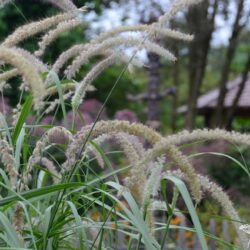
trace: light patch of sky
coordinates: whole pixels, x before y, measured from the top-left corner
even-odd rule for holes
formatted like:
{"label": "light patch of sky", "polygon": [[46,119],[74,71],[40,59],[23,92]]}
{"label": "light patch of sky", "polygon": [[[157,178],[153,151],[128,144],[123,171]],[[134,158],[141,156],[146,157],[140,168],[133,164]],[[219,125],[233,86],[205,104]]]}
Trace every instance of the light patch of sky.
{"label": "light patch of sky", "polygon": [[[89,12],[86,16],[87,21],[90,23],[90,28],[88,32],[88,35],[93,38],[97,34],[101,32],[107,31],[116,27],[123,25],[132,25],[136,24],[140,22],[140,13],[143,13],[145,20],[149,19],[150,14],[154,11],[157,12],[157,8],[152,8],[152,4],[158,7],[158,6],[164,11],[166,11],[171,3],[169,0],[153,0],[149,1],[145,0],[123,0],[121,4],[118,4],[114,2],[111,3],[111,7],[103,10],[102,16],[96,16],[94,12]],[[229,38],[231,34],[232,25],[235,17],[236,11],[236,0],[229,0],[228,9],[229,16],[227,20],[220,14],[216,15],[215,22],[216,31],[214,32],[212,42],[212,46],[217,47],[223,45],[227,45]],[[250,0],[245,0],[245,12],[250,11]],[[181,18],[183,15],[183,13],[178,13],[176,18]],[[248,22],[248,26],[250,29],[250,25]]]}
{"label": "light patch of sky", "polygon": [[218,47],[222,45],[227,45],[228,43],[229,38],[231,34],[232,29],[232,25],[235,17],[236,11],[236,6],[235,2],[231,1],[230,0],[228,7],[228,18],[226,21],[225,18],[221,15],[216,15],[215,20],[215,26],[216,30],[213,35],[212,44],[214,47]]}

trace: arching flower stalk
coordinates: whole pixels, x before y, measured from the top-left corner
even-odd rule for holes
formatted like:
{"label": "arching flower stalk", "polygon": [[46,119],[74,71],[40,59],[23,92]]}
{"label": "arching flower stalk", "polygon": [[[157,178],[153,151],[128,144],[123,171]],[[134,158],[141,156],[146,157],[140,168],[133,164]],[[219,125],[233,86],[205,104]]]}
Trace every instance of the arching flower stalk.
{"label": "arching flower stalk", "polygon": [[[60,104],[60,99],[58,98],[50,102],[44,104],[48,104],[48,106],[47,106],[45,111],[44,112],[45,114],[49,114],[50,112],[54,111],[56,107]],[[63,95],[63,100],[65,101],[70,99],[74,93],[73,91],[71,91],[67,92],[67,93]]]}
{"label": "arching flower stalk", "polygon": [[92,131],[92,126],[92,125],[85,126],[73,137],[73,141],[69,145],[66,152],[67,160],[64,164],[64,167],[68,172],[77,160],[77,158],[82,150],[82,145],[85,144],[89,134],[91,130],[91,135],[89,139],[93,139],[103,134],[108,134],[114,132],[122,132],[139,137],[146,139],[149,143],[154,144],[162,139],[161,135],[152,129],[148,127],[141,124],[130,123],[126,121],[121,121],[116,120],[112,121],[100,121],[96,123]]}
{"label": "arching flower stalk", "polygon": [[[24,175],[24,184],[27,185],[31,177],[30,174],[34,165],[42,160],[42,153],[45,148],[47,144],[52,143],[55,139],[56,138],[61,138],[67,144],[69,144],[73,139],[71,132],[63,127],[54,127],[45,132],[45,133],[40,140],[38,140],[32,154],[29,159],[28,162]],[[44,163],[48,166],[52,166],[50,165],[52,164],[45,160],[43,160],[43,165]],[[52,173],[56,173],[56,170],[54,166],[50,169]]]}
{"label": "arching flower stalk", "polygon": [[61,174],[60,173],[57,169],[57,168],[52,161],[45,157],[43,157],[39,160],[41,161],[34,162],[33,164],[40,164],[46,168],[49,172],[50,173],[53,180],[53,183],[57,183],[59,182],[61,178]]}
{"label": "arching flower stalk", "polygon": [[46,18],[40,21],[36,21],[31,23],[26,24],[18,28],[10,35],[6,38],[2,44],[2,46],[8,47],[12,47],[29,38],[30,37],[46,30],[53,26],[54,26],[62,22],[73,18],[76,15],[73,13],[62,13],[64,14],[60,14],[50,17]]}
{"label": "arching flower stalk", "polygon": [[24,79],[28,83],[30,88],[33,95],[34,109],[37,110],[41,108],[42,104],[42,100],[46,92],[45,87],[38,73],[32,64],[23,56],[20,53],[13,49],[7,48],[1,46],[0,49],[0,60],[4,61],[6,63],[10,64],[16,68],[20,73]]}
{"label": "arching flower stalk", "polygon": [[56,38],[64,32],[74,28],[81,24],[81,20],[77,19],[72,19],[59,23],[58,25],[55,29],[51,30],[43,36],[41,41],[38,43],[39,47],[39,48],[34,54],[39,57],[43,55],[46,49],[52,42],[56,40]]}
{"label": "arching flower stalk", "polygon": [[[27,60],[32,63],[33,67],[34,66],[38,73],[42,73],[48,71],[48,66],[46,65],[32,54],[28,51],[20,48],[15,48],[11,48],[18,53],[19,53]],[[9,70],[1,74],[0,75],[0,81],[4,81],[7,85],[7,81],[16,76],[21,75],[21,71],[20,73],[16,68]],[[22,89],[29,90],[29,85],[25,80],[19,88],[22,90]]]}
{"label": "arching flower stalk", "polygon": [[[78,8],[75,6],[71,0],[59,0],[61,1],[53,0],[43,0],[44,2],[48,2],[53,4],[55,6],[62,10],[67,12],[71,12],[78,13]],[[2,8],[6,5],[14,2],[16,0],[0,0],[0,8]]]}
{"label": "arching flower stalk", "polygon": [[150,25],[144,24],[140,24],[142,25],[126,26],[122,26],[111,30],[106,32],[104,32],[99,35],[92,40],[91,43],[95,44],[96,43],[100,43],[102,42],[110,37],[117,36],[122,33],[127,32],[149,32],[154,33],[154,37],[161,38],[167,37],[175,39],[187,41],[191,41],[193,39],[193,35],[183,33],[179,31],[170,29],[168,28],[161,28],[154,24]]}
{"label": "arching flower stalk", "polygon": [[53,71],[58,74],[60,70],[66,63],[68,61],[79,54],[87,48],[87,45],[83,44],[77,44],[68,49],[63,52],[62,52],[53,65],[52,68]]}
{"label": "arching flower stalk", "polygon": [[[142,145],[137,139],[132,136],[125,133],[116,133],[110,132],[112,133],[103,134],[94,139],[93,142],[100,146],[102,146],[106,141],[110,140],[118,144],[122,150],[129,164],[132,165],[139,160],[143,153],[144,153],[144,149]],[[100,160],[100,154],[98,154],[97,150],[90,144],[86,145],[86,150],[84,150],[83,154],[89,155],[91,152],[95,155],[97,160],[101,167],[102,168],[104,168],[104,163],[102,157]]]}
{"label": "arching flower stalk", "polygon": [[200,129],[190,132],[185,130],[175,135],[171,135],[166,137],[166,141],[167,140],[171,143],[178,145],[184,144],[189,142],[207,140],[209,141],[214,140],[225,140],[233,144],[239,144],[243,145],[250,146],[250,135],[248,134],[244,134],[237,132],[233,131],[231,132],[221,129],[208,130],[208,129]]}
{"label": "arching flower stalk", "polygon": [[23,240],[23,235],[24,219],[24,214],[22,205],[19,203],[17,203],[15,207],[15,209],[13,219],[13,224],[20,240]]}
{"label": "arching flower stalk", "polygon": [[19,73],[17,69],[13,69],[9,70],[1,74],[0,75],[0,80],[1,82],[5,82],[6,85],[7,83],[7,81],[12,78],[17,76]]}
{"label": "arching flower stalk", "polygon": [[153,210],[151,210],[152,197],[156,197],[158,190],[158,183],[160,183],[161,174],[163,169],[163,166],[165,162],[165,157],[160,157],[156,159],[156,160],[152,165],[150,169],[150,173],[145,184],[143,188],[142,201],[142,213],[146,215],[146,220],[151,231],[153,234],[154,224],[154,217]]}
{"label": "arching flower stalk", "polygon": [[58,7],[60,9],[66,12],[75,13],[75,14],[79,13],[79,10],[71,0],[59,0],[61,1],[55,0],[43,0],[43,1],[52,3],[53,5]]}
{"label": "arching flower stalk", "polygon": [[90,46],[88,50],[84,51],[74,60],[72,64],[68,69],[67,74],[68,78],[72,78],[79,69],[79,64],[83,65],[88,62],[91,58],[109,49],[119,46],[138,46],[138,44],[141,44],[141,47],[146,49],[148,51],[153,52],[163,57],[168,60],[172,61],[176,60],[175,56],[169,51],[156,43],[138,38],[130,37],[115,37],[113,38],[109,38],[105,40],[101,43],[94,46]]}
{"label": "arching flower stalk", "polygon": [[183,9],[191,6],[192,5],[198,4],[203,1],[201,0],[175,0],[177,1],[173,1],[171,6],[170,7],[167,11],[167,12],[162,15],[158,20],[158,22],[161,27],[165,27],[169,22],[176,14],[178,12]]}
{"label": "arching flower stalk", "polygon": [[[162,139],[162,140],[156,143],[153,148],[147,151],[142,159],[136,165],[131,172],[133,171],[132,177],[128,177],[126,181],[127,185],[132,185],[136,183],[138,178],[140,178],[141,173],[146,171],[145,167],[145,163],[149,162],[162,155],[166,155],[169,162],[173,162],[176,166],[186,173],[189,178],[190,181],[189,186],[193,199],[198,203],[200,202],[201,198],[200,183],[198,179],[194,169],[190,163],[187,157],[182,154],[175,146],[169,143],[166,139]],[[139,201],[141,198],[138,197]]]}
{"label": "arching flower stalk", "polygon": [[[81,104],[90,85],[102,72],[110,66],[114,64],[124,63],[128,63],[134,65],[134,63],[134,61],[130,62],[130,58],[129,58],[125,55],[121,53],[117,53],[113,52],[110,56],[96,64],[86,75],[83,80],[79,83],[77,87],[74,95],[72,99],[72,106],[75,111],[77,110],[80,104]],[[135,63],[137,63],[136,65],[140,66],[136,61]]]}
{"label": "arching flower stalk", "polygon": [[21,113],[21,109],[22,107],[20,103],[18,103],[14,109],[12,111],[12,126],[15,127],[17,123]]}
{"label": "arching flower stalk", "polygon": [[5,170],[8,175],[10,179],[11,188],[15,190],[17,186],[17,181],[18,173],[16,169],[16,164],[15,159],[13,156],[13,149],[12,149],[7,141],[3,139],[0,139],[0,159],[3,164],[5,168]]}

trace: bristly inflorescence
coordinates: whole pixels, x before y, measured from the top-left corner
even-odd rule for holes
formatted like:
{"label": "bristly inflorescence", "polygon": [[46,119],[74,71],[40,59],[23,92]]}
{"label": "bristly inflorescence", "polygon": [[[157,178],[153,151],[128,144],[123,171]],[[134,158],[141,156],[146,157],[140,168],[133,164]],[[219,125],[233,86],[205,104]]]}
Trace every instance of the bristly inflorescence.
{"label": "bristly inflorescence", "polygon": [[[159,18],[159,22],[154,23],[150,25],[140,25],[119,27],[113,30],[100,34],[95,38],[86,44],[82,44],[74,45],[60,55],[52,67],[52,70],[58,74],[63,65],[67,64],[70,59],[74,60],[69,64],[67,70],[64,72],[68,79],[73,79],[82,66],[95,56],[100,55],[104,56],[103,60],[87,73],[81,82],[75,87],[75,93],[72,98],[73,108],[77,109],[84,99],[86,90],[86,85],[90,85],[104,69],[110,67],[114,64],[134,64],[138,66],[143,65],[143,63],[139,64],[125,55],[122,51],[127,47],[136,47],[139,49],[144,49],[158,54],[164,58],[172,61],[176,60],[175,56],[167,49],[161,46],[156,42],[156,38],[163,37],[168,37],[188,41],[192,40],[193,36],[176,30],[172,30],[167,27],[169,20],[181,9],[190,5],[197,3],[197,1],[190,1],[179,0],[174,3],[166,14]],[[4,40],[2,44],[3,47],[11,47],[16,46],[25,40],[39,33],[45,33],[38,45],[38,50],[33,55],[29,55],[23,49],[23,53],[18,49],[21,54],[26,53],[36,67],[38,72],[45,71],[49,71],[51,67],[41,67],[43,63],[34,56],[38,56],[42,56],[48,46],[62,33],[67,30],[72,29],[82,24],[84,15],[82,12],[83,8],[79,9],[69,0],[61,1],[45,0],[65,11],[65,13],[60,14],[27,24],[17,29]],[[0,78],[7,81],[21,72],[16,69],[13,69],[8,72],[1,74]],[[126,37],[121,34],[128,31],[140,33],[141,37],[130,36]],[[21,85],[23,90],[29,90],[32,85],[25,82]],[[58,102],[54,101],[49,106],[49,111],[56,107]],[[40,105],[35,104],[37,109],[43,109],[45,103],[40,103]],[[43,90],[40,100],[49,95]],[[65,98],[69,98],[72,96],[65,93]],[[11,1],[3,1],[4,5]],[[118,56],[111,56],[112,52]],[[33,95],[35,91],[31,88]]]}
{"label": "bristly inflorescence", "polygon": [[[71,175],[77,166],[94,155],[100,168],[104,170],[107,163],[98,148],[110,143],[120,149],[128,166],[128,171],[120,177],[122,183],[132,194],[143,214],[146,213],[146,221],[152,232],[155,228],[154,215],[151,208],[162,206],[162,202],[154,199],[157,193],[161,179],[166,175],[173,175],[185,180],[192,197],[197,204],[201,201],[204,191],[210,192],[212,197],[221,205],[224,211],[232,220],[243,247],[247,246],[246,238],[238,229],[240,225],[240,219],[229,198],[221,188],[206,177],[197,174],[189,159],[178,147],[194,141],[215,140],[226,140],[234,144],[239,144],[250,146],[250,135],[216,129],[212,130],[196,130],[192,132],[184,131],[174,135],[163,136],[154,130],[139,123],[132,123],[115,120],[111,121],[99,121],[90,125],[84,126],[76,134],[72,125],[72,131],[64,127],[54,127],[47,130],[40,139],[36,141],[35,147],[22,168],[23,174],[19,175],[16,166],[16,153],[6,135],[0,139],[0,160],[9,179],[11,189],[15,191],[20,187],[21,192],[31,187],[31,181],[36,166],[45,173],[49,173],[52,184],[58,184]],[[174,1],[167,12],[159,18],[158,22],[148,25],[140,25],[119,27],[113,30],[102,33],[98,35],[88,43],[80,43],[64,50],[50,66],[43,59],[48,47],[64,32],[83,24],[84,13],[69,0],[56,1],[52,0],[44,0],[55,5],[65,12],[41,20],[30,23],[18,28],[4,40],[0,46],[0,60],[12,67],[0,75],[2,91],[12,77],[22,76],[21,90],[29,92],[33,95],[33,109],[39,113],[51,113],[62,101],[71,99],[71,106],[75,115],[85,96],[87,91],[94,90],[92,85],[103,71],[115,64],[121,64],[140,67],[145,64],[126,54],[126,48],[132,47],[138,50],[144,49],[159,55],[165,60],[176,61],[175,55],[170,51],[158,43],[159,38],[168,37],[174,39],[189,41],[193,40],[193,35],[170,29],[169,22],[178,11],[193,4],[197,4],[200,0],[180,0]],[[18,203],[15,208],[13,221],[15,229],[21,238],[23,233],[23,207]],[[27,39],[39,33],[43,34],[36,51],[32,53],[18,46]],[[61,160],[60,164],[56,164],[53,155],[46,154],[55,144],[60,146]],[[14,112],[13,126],[16,130],[22,108],[22,103],[18,103]],[[81,75],[81,68],[89,63],[94,58],[98,62],[83,75]],[[60,85],[62,97],[49,100],[53,96],[58,96],[58,82],[66,77],[69,81]],[[138,36],[124,36],[123,32],[135,32]],[[0,7],[10,2],[4,0],[0,2]],[[80,75],[80,82],[75,82],[76,75]],[[173,167],[179,171],[172,171]],[[22,129],[27,129],[24,124]]]}

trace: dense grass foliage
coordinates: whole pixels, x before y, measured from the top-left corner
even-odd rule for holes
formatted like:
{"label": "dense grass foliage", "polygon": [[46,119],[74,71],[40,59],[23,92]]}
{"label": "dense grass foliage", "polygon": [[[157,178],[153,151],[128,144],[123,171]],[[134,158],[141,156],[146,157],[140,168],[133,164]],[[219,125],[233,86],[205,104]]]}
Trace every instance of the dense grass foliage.
{"label": "dense grass foliage", "polygon": [[[247,223],[238,214],[227,194],[207,177],[197,174],[191,163],[190,156],[184,154],[181,149],[189,146],[193,143],[216,140],[224,140],[234,144],[250,145],[250,135],[216,129],[208,130],[183,131],[177,134],[165,136],[142,124],[120,120],[103,120],[105,106],[113,92],[119,85],[125,72],[144,65],[136,55],[142,49],[158,54],[166,60],[176,61],[174,54],[157,43],[158,39],[165,36],[175,39],[190,41],[194,36],[167,28],[169,21],[178,11],[198,2],[191,0],[179,0],[173,3],[169,10],[156,22],[151,25],[142,25],[121,27],[101,34],[88,43],[80,43],[64,50],[51,65],[44,60],[43,54],[52,42],[60,35],[82,25],[85,8],[77,9],[69,0],[59,1],[49,1],[64,11],[59,14],[26,24],[18,28],[5,39],[0,46],[0,59],[5,64],[4,70],[0,75],[1,84],[0,149],[0,249],[122,249],[178,249],[177,233],[185,231],[194,236],[194,241],[186,247],[208,249],[211,241],[216,242],[217,249],[247,249],[248,241],[246,229],[240,230],[241,225]],[[210,232],[208,225],[204,224],[197,209],[208,192],[211,198],[211,205],[217,202],[224,214],[217,218],[229,221],[234,233],[229,241]],[[104,70],[117,64],[122,66],[122,70],[117,72],[117,78],[101,106],[94,102],[84,107],[86,93],[95,89],[93,85]],[[4,97],[4,92],[13,77],[20,80],[20,92],[18,105],[13,111]],[[27,39],[43,33],[34,54],[20,47]],[[136,121],[136,117],[127,111],[116,116]],[[246,176],[250,176],[249,168],[243,163],[237,162]],[[59,127],[55,121],[59,109],[63,120]],[[126,47],[132,47],[136,49],[132,56],[127,56]],[[127,31],[139,33],[138,36],[122,36]],[[179,223],[184,217],[188,221],[186,225]],[[91,59],[93,63],[88,69]],[[11,1],[2,1],[6,4]]]}

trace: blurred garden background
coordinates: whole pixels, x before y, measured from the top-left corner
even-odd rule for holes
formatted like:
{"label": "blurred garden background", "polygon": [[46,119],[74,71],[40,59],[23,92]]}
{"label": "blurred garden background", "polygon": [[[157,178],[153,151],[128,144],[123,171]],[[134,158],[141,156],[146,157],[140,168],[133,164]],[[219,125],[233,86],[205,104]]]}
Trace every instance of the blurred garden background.
{"label": "blurred garden background", "polygon": [[[137,59],[143,63],[141,68],[128,70],[121,77],[117,86],[106,104],[101,116],[102,120],[115,119],[144,123],[166,135],[186,129],[190,130],[200,128],[214,128],[218,127],[241,132],[250,132],[250,0],[205,0],[201,3],[193,6],[187,10],[178,14],[170,24],[170,28],[181,30],[194,35],[194,40],[190,42],[177,41],[170,38],[161,39],[157,42],[172,50],[177,57],[177,62],[169,62],[152,53],[148,53],[143,50],[137,53]],[[71,46],[80,42],[88,41],[101,32],[109,30],[122,25],[147,24],[155,22],[166,10],[171,2],[170,0],[102,0],[73,0],[78,7],[87,6],[87,10],[83,16],[83,24],[69,31],[63,32],[56,41],[47,48],[44,57],[45,61],[52,65],[60,53]],[[238,206],[239,212],[248,218],[250,224],[250,208],[249,178],[239,166],[237,161],[242,161],[249,169],[250,157],[246,147],[240,147],[222,141],[213,143],[198,144],[188,148],[183,148],[184,154],[193,154],[192,161],[198,172],[209,176],[223,187]],[[45,1],[27,0],[16,0],[0,9],[0,37],[1,41],[18,27],[32,21],[41,19],[59,12],[58,8]],[[96,79],[94,85],[96,89],[88,92],[85,100],[79,108],[86,123],[92,123],[106,98],[123,69],[123,66],[116,65],[109,68]],[[19,101],[19,78],[11,78],[9,88],[1,89],[0,111],[6,114],[11,113]],[[49,113],[42,119],[41,124],[56,125],[63,124],[62,114],[60,110]],[[38,35],[27,40],[21,46],[31,52],[37,50],[37,43],[42,36]],[[86,66],[82,67],[74,79],[79,81],[90,65],[95,64],[94,59]],[[217,207],[212,207],[204,201],[205,206],[208,212],[207,222],[211,215],[217,215]],[[80,129],[82,125],[82,117],[76,117],[76,128]],[[73,116],[68,104],[67,111],[69,122]],[[39,136],[43,135],[44,129],[36,129],[35,133]],[[128,48],[125,53],[131,55],[136,51]],[[31,116],[26,120],[32,125],[34,121]],[[203,157],[195,157],[202,153]]]}

